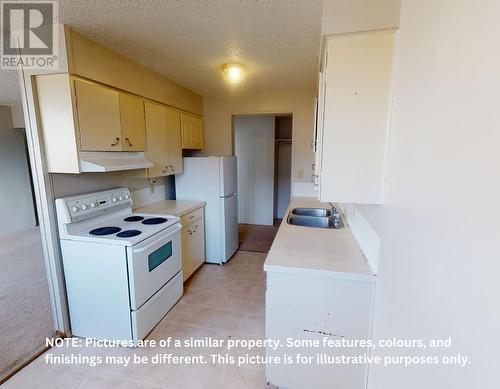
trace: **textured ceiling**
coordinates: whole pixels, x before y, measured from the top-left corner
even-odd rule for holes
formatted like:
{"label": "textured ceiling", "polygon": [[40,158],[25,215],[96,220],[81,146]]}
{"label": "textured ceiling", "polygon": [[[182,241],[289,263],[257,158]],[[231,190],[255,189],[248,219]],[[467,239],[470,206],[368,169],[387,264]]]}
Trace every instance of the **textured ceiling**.
{"label": "textured ceiling", "polygon": [[[315,84],[319,50],[321,26],[322,0],[283,0],[207,1],[141,0],[132,1],[112,0],[95,0],[79,1],[59,0],[60,20],[92,39],[206,96],[239,93],[256,93],[264,91],[282,91],[313,88]],[[237,86],[230,86],[221,78],[220,65],[234,60],[245,65],[247,72],[245,80]],[[17,83],[13,72],[1,71],[0,76],[0,104],[12,104],[18,100]]]}

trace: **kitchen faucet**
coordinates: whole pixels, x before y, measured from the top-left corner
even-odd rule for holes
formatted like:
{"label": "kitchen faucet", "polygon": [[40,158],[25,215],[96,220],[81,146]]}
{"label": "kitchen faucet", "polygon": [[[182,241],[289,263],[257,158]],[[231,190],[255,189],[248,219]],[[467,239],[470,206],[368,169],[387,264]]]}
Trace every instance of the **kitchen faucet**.
{"label": "kitchen faucet", "polygon": [[334,204],[330,202],[331,210],[334,221],[335,228],[339,228],[343,227],[343,223],[340,215],[337,209]]}

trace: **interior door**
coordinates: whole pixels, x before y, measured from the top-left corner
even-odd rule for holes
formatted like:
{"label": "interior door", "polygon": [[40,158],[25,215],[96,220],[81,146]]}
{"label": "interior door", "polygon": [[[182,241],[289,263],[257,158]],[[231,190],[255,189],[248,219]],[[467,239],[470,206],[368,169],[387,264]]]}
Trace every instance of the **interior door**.
{"label": "interior door", "polygon": [[239,200],[239,223],[262,225],[273,225],[274,217],[274,175],[275,153],[275,116],[237,116],[235,120],[235,153],[237,157],[237,184]]}
{"label": "interior door", "polygon": [[144,112],[143,100],[137,97],[123,93],[119,93],[120,111],[123,151],[144,151],[146,142]]}
{"label": "interior door", "polygon": [[167,138],[168,156],[169,162],[168,166],[171,173],[179,174],[183,172],[182,158],[181,135],[181,116],[179,111],[170,108],[166,108],[167,126]]}
{"label": "interior door", "polygon": [[100,85],[79,80],[75,80],[75,90],[77,101],[77,107],[79,127],[81,136],[81,149],[87,151],[122,151],[122,140],[120,120],[120,111],[119,92]]}
{"label": "interior door", "polygon": [[167,120],[166,108],[158,104],[148,102],[144,102],[147,139],[147,155],[149,160],[154,163],[153,167],[148,169],[149,177],[167,176],[168,154]]}

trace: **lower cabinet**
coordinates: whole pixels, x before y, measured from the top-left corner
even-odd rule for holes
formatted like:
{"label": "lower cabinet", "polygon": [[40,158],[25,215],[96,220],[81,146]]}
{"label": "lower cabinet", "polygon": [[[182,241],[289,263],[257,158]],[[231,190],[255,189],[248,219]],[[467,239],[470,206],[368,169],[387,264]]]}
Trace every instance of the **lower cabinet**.
{"label": "lower cabinet", "polygon": [[[361,355],[370,355],[371,351],[369,347],[359,343],[359,347],[340,347],[343,341],[355,342],[361,340],[371,340],[373,304],[375,289],[375,282],[374,278],[360,279],[352,279],[326,272],[313,275],[297,272],[285,273],[267,270],[266,309],[266,338],[281,342],[284,347],[275,348],[266,347],[266,356],[283,360],[288,357],[292,359],[292,363],[266,364],[266,380],[275,386],[291,388],[340,389],[366,389],[366,379],[369,367],[365,364],[321,363],[344,357],[357,357]],[[314,363],[297,363],[298,357],[310,359]]]}
{"label": "lower cabinet", "polygon": [[205,243],[204,208],[202,207],[183,216],[181,220],[183,227],[181,236],[182,242],[182,268],[185,282],[205,261]]}

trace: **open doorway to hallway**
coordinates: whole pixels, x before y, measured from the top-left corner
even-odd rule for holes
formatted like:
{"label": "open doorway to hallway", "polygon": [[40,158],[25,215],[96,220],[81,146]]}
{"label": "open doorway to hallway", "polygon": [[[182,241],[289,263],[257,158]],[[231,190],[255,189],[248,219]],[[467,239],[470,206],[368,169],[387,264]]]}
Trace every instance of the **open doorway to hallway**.
{"label": "open doorway to hallway", "polygon": [[292,143],[292,114],[267,114],[265,115],[239,115],[233,117],[235,154],[238,161],[238,213],[240,250],[262,252],[268,252],[290,201],[291,189]]}
{"label": "open doorway to hallway", "polygon": [[54,336],[54,326],[41,238],[32,187],[30,167],[26,144],[26,136],[23,128],[14,128],[10,107],[0,105],[0,183],[0,269],[0,382],[32,359],[45,349],[45,338]]}

